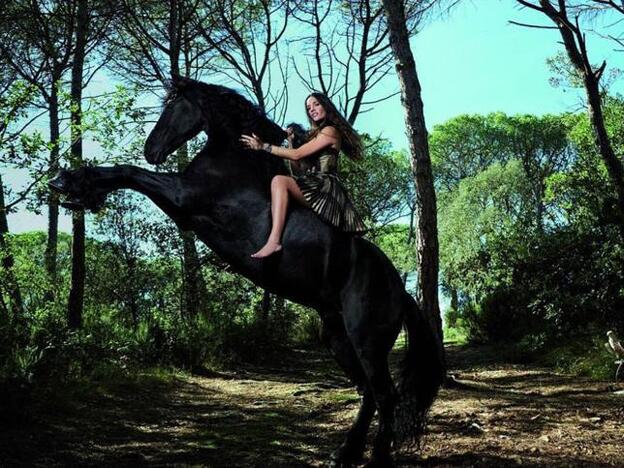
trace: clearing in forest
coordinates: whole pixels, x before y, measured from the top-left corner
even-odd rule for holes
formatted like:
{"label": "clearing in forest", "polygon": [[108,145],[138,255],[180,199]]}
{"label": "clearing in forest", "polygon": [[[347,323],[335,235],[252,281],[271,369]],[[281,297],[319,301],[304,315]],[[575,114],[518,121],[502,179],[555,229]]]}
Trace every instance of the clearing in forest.
{"label": "clearing in forest", "polygon": [[[276,359],[270,359],[264,364],[210,376],[179,375],[170,379],[146,375],[135,381],[93,386],[57,401],[39,402],[27,421],[0,428],[0,458],[3,466],[22,465],[145,465],[273,467],[325,466],[330,453],[339,443],[357,408],[358,397],[329,356],[324,351],[290,350]],[[555,373],[548,369],[500,362],[490,348],[448,347],[449,370],[471,385],[465,389],[443,389],[433,408],[423,450],[419,455],[402,454],[397,457],[399,466],[621,466],[624,461],[623,432],[624,396],[613,394],[613,385]]]}

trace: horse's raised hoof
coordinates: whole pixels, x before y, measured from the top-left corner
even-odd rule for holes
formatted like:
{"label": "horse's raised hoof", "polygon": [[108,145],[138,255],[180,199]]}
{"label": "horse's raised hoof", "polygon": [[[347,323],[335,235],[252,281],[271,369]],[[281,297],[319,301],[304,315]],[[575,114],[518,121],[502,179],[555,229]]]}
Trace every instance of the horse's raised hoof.
{"label": "horse's raised hoof", "polygon": [[58,193],[63,194],[67,193],[69,189],[69,172],[62,169],[57,174],[54,179],[48,181],[48,186],[54,191]]}

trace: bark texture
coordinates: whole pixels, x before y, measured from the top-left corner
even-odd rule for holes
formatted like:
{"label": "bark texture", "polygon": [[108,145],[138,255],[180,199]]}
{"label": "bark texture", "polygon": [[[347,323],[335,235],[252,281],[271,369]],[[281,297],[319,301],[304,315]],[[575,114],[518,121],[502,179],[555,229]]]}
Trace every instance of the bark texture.
{"label": "bark texture", "polygon": [[405,8],[402,0],[383,0],[389,31],[389,40],[395,59],[395,64],[401,88],[401,99],[405,112],[405,120],[411,156],[411,164],[416,190],[416,213],[418,221],[417,250],[419,273],[418,277],[420,306],[425,310],[429,319],[433,321],[442,340],[442,331],[438,295],[439,248],[438,242],[436,197],[434,188],[430,157],[421,96],[421,90],[414,58],[410,47],[408,30],[406,25]]}
{"label": "bark texture", "polygon": [[[81,127],[82,121],[81,109],[84,65],[89,25],[88,0],[80,0],[78,4],[76,34],[76,46],[71,76],[71,98],[72,102],[71,117],[71,161],[72,167],[77,168],[83,165],[82,131]],[[84,211],[73,211],[72,223],[73,238],[72,247],[72,266],[71,285],[68,304],[68,326],[72,329],[77,329],[81,327],[84,298],[85,270],[85,230]]]}
{"label": "bark texture", "polygon": [[[55,192],[50,191],[48,201],[48,231],[45,255],[45,266],[50,282],[50,288],[46,293],[46,300],[53,300],[55,293],[55,288],[57,277],[57,255],[58,233],[59,197]],[[49,102],[50,130],[50,141],[52,145],[50,151],[50,155],[49,174],[54,175],[59,171],[59,145],[58,147],[60,133],[59,118],[59,109],[57,85],[55,81],[52,85]]]}

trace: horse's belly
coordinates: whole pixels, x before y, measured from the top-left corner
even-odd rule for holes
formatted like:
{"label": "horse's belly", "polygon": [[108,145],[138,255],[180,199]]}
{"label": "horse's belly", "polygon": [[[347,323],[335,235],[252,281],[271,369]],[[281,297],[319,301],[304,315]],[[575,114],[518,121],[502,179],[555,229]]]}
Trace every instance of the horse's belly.
{"label": "horse's belly", "polygon": [[271,219],[264,214],[245,218],[240,216],[217,223],[203,219],[199,224],[205,229],[196,229],[199,238],[236,271],[266,290],[295,302],[316,308],[332,307],[337,304],[340,290],[347,276],[352,237],[338,231],[319,220],[312,211],[304,208],[296,208],[289,213],[282,238],[282,250],[264,259],[251,258],[250,255],[261,247],[268,237]]}

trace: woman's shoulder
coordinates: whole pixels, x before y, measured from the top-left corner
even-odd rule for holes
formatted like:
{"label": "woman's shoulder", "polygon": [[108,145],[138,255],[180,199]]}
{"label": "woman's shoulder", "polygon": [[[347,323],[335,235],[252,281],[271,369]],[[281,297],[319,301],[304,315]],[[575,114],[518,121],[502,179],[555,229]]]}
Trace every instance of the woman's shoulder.
{"label": "woman's shoulder", "polygon": [[331,125],[325,125],[327,126],[323,126],[319,131],[319,134],[323,134],[323,135],[335,138],[340,138],[341,136],[340,132],[339,131],[335,126]]}

